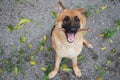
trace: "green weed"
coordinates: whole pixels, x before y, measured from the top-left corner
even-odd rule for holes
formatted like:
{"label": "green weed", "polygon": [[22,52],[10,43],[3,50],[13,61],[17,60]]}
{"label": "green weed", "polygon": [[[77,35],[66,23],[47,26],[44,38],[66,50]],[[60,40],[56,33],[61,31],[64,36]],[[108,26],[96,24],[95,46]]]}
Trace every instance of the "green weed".
{"label": "green weed", "polygon": [[102,33],[103,35],[104,40],[105,39],[111,38],[115,35],[116,31],[115,33],[114,29],[105,29]]}
{"label": "green weed", "polygon": [[50,80],[48,78],[48,74],[52,71],[53,67],[51,64],[49,64],[46,71],[45,70],[45,74],[42,78],[42,80]]}
{"label": "green weed", "polygon": [[119,19],[115,21],[116,31],[119,31],[120,29],[120,19]]}
{"label": "green weed", "polygon": [[88,8],[86,12],[85,13],[86,17],[92,16],[91,10],[95,9],[94,8],[93,6],[89,5],[88,4]]}

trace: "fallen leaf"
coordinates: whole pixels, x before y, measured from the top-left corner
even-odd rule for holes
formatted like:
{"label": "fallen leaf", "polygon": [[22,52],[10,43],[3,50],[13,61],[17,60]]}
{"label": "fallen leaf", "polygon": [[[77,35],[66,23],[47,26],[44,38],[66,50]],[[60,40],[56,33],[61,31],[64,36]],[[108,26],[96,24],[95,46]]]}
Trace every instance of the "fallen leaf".
{"label": "fallen leaf", "polygon": [[14,27],[14,31],[15,30],[22,28],[22,25],[18,25]]}
{"label": "fallen leaf", "polygon": [[113,61],[111,60],[109,60],[105,63],[108,64],[109,64]]}
{"label": "fallen leaf", "polygon": [[67,64],[63,64],[60,68],[61,70],[66,71],[70,71],[73,70],[69,68]]}
{"label": "fallen leaf", "polygon": [[26,37],[24,36],[23,35],[20,39],[20,42],[23,43],[26,41]]}
{"label": "fallen leaf", "polygon": [[83,32],[83,35],[86,35],[87,33],[88,32]]}
{"label": "fallen leaf", "polygon": [[2,68],[0,68],[0,74],[4,73],[3,72]]}
{"label": "fallen leaf", "polygon": [[97,70],[99,70],[99,67],[95,64],[94,63],[94,68]]}
{"label": "fallen leaf", "polygon": [[117,52],[116,51],[115,49],[112,49],[109,54],[113,54]]}
{"label": "fallen leaf", "polygon": [[97,77],[96,80],[103,80],[103,78],[101,77]]}
{"label": "fallen leaf", "polygon": [[45,46],[40,46],[39,50],[42,51],[43,51],[44,47]]}
{"label": "fallen leaf", "polygon": [[107,8],[107,4],[106,4],[102,6],[101,5],[101,10],[105,10]]}
{"label": "fallen leaf", "polygon": [[36,56],[32,55],[31,54],[30,59],[34,59],[35,57]]}
{"label": "fallen leaf", "polygon": [[50,15],[53,16],[51,17],[55,19],[57,16],[57,12],[51,12]]}
{"label": "fallen leaf", "polygon": [[46,67],[42,67],[41,70],[46,71],[48,69]]}
{"label": "fallen leaf", "polygon": [[110,40],[110,44],[113,44],[113,40],[111,38]]}
{"label": "fallen leaf", "polygon": [[47,37],[46,35],[43,35],[43,40],[46,41]]}
{"label": "fallen leaf", "polygon": [[105,46],[101,48],[102,51],[106,50],[106,47]]}
{"label": "fallen leaf", "polygon": [[78,60],[80,60],[84,58],[84,56],[83,55],[79,55],[78,58]]}
{"label": "fallen leaf", "polygon": [[22,25],[22,24],[31,22],[33,20],[23,18],[22,20],[21,18],[18,24],[18,25]]}
{"label": "fallen leaf", "polygon": [[15,76],[17,76],[19,71],[17,67],[16,68],[15,66],[14,71]]}
{"label": "fallen leaf", "polygon": [[38,63],[35,61],[30,61],[31,66],[32,65],[36,65]]}
{"label": "fallen leaf", "polygon": [[32,44],[29,44],[28,47],[31,48],[32,48]]}
{"label": "fallen leaf", "polygon": [[97,8],[95,11],[96,14],[99,14],[100,12],[99,8],[98,10]]}
{"label": "fallen leaf", "polygon": [[31,22],[33,20],[27,19],[23,18],[25,19],[20,19],[19,23],[13,28],[16,30],[22,28],[22,24]]}
{"label": "fallen leaf", "polygon": [[98,36],[100,37],[104,37],[104,33],[103,33]]}

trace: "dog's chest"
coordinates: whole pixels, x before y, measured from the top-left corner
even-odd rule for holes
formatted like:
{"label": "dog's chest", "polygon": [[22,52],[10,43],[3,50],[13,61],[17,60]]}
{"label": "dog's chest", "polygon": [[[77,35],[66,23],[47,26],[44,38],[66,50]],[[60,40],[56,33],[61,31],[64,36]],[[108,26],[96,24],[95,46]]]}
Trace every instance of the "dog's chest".
{"label": "dog's chest", "polygon": [[66,45],[62,43],[61,44],[58,40],[57,42],[58,52],[57,53],[59,56],[64,57],[70,58],[77,57],[80,53],[82,49],[82,45],[83,46],[81,42],[75,43],[74,44],[70,43]]}

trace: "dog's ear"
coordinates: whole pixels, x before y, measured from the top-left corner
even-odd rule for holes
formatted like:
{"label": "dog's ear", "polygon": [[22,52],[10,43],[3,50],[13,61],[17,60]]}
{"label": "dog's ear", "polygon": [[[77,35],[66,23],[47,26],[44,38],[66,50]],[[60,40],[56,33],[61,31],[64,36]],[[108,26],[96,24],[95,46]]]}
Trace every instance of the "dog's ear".
{"label": "dog's ear", "polygon": [[77,9],[80,13],[83,13],[87,10],[84,8],[81,8]]}
{"label": "dog's ear", "polygon": [[61,13],[65,8],[62,3],[61,0],[58,0],[58,13]]}

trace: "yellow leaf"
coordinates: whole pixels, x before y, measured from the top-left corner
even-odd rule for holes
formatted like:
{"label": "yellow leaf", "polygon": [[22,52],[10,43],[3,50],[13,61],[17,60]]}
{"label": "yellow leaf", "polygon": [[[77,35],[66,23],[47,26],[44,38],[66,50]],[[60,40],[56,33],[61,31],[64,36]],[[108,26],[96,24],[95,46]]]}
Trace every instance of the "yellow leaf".
{"label": "yellow leaf", "polygon": [[32,65],[36,65],[38,63],[35,61],[30,61],[31,66]]}
{"label": "yellow leaf", "polygon": [[20,19],[19,23],[18,24],[18,25],[22,25],[22,24],[31,22],[31,20],[29,19]]}
{"label": "yellow leaf", "polygon": [[103,33],[98,36],[100,37],[104,37],[104,33]]}
{"label": "yellow leaf", "polygon": [[41,45],[39,49],[41,51],[43,51],[44,47],[44,46]]}
{"label": "yellow leaf", "polygon": [[29,44],[28,47],[31,48],[32,48],[32,44]]}
{"label": "yellow leaf", "polygon": [[105,10],[107,8],[107,4],[106,4],[102,6],[101,5],[101,10]]}
{"label": "yellow leaf", "polygon": [[47,69],[48,68],[42,67],[41,70],[46,71]]}
{"label": "yellow leaf", "polygon": [[86,35],[87,33],[88,32],[83,32],[83,35]]}
{"label": "yellow leaf", "polygon": [[111,60],[109,60],[105,63],[109,64],[113,61]]}
{"label": "yellow leaf", "polygon": [[105,46],[101,48],[102,51],[106,50],[106,47]]}
{"label": "yellow leaf", "polygon": [[99,14],[100,12],[97,8],[95,11],[96,14]]}
{"label": "yellow leaf", "polygon": [[18,29],[22,28],[22,25],[18,25],[14,27],[15,30]]}
{"label": "yellow leaf", "polygon": [[47,37],[45,34],[43,37],[44,42],[45,40],[46,42]]}
{"label": "yellow leaf", "polygon": [[66,71],[71,71],[71,70],[68,66],[67,64],[63,64],[60,68],[61,70]]}
{"label": "yellow leaf", "polygon": [[32,55],[31,54],[30,59],[34,59],[34,57],[36,56]]}
{"label": "yellow leaf", "polygon": [[103,78],[101,77],[97,77],[96,80],[103,80]]}
{"label": "yellow leaf", "polygon": [[26,41],[25,35],[24,37],[23,35],[20,39],[20,42],[23,43]]}
{"label": "yellow leaf", "polygon": [[18,75],[18,71],[19,71],[17,67],[15,67],[14,70],[15,77],[16,76]]}
{"label": "yellow leaf", "polygon": [[110,40],[110,44],[113,44],[113,40]]}

